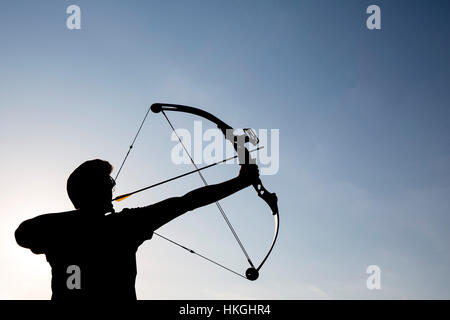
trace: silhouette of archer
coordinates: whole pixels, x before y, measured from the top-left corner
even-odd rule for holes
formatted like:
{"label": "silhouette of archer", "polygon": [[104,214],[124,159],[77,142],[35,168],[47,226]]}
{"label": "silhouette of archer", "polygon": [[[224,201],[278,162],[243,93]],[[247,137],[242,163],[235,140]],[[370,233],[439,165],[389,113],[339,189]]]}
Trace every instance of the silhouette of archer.
{"label": "silhouette of archer", "polygon": [[[36,254],[44,254],[52,269],[52,300],[93,299],[136,299],[135,282],[137,272],[136,261],[136,251],[143,242],[152,238],[153,232],[175,218],[187,212],[220,200],[252,184],[259,176],[257,165],[242,165],[238,176],[222,183],[198,188],[180,197],[173,197],[145,207],[124,209],[119,213],[115,213],[111,200],[115,181],[110,175],[113,168],[109,162],[97,159],[84,162],[67,179],[67,193],[76,210],[66,212],[45,214],[22,222],[14,234],[19,245],[29,249]],[[70,278],[75,269],[79,271],[79,285],[73,286],[70,282]]]}

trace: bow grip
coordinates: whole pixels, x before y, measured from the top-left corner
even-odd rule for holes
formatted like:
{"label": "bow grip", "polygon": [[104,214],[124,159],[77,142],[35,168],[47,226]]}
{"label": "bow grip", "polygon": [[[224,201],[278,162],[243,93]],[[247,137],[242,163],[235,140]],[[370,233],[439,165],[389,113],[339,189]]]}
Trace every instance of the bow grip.
{"label": "bow grip", "polygon": [[278,199],[276,193],[272,193],[270,192],[263,186],[261,181],[260,181],[253,185],[255,190],[256,190],[258,196],[264,200],[269,206],[271,209],[273,215],[277,215],[278,213],[278,204],[277,206]]}

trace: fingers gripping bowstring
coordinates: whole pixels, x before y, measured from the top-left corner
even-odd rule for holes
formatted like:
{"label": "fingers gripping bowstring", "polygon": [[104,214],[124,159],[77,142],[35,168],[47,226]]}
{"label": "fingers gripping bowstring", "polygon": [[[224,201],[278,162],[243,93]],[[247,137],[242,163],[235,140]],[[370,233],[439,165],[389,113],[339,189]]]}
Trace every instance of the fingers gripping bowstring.
{"label": "fingers gripping bowstring", "polygon": [[[235,230],[224,211],[221,205],[217,200],[215,203],[221,214],[231,231],[240,247],[247,259],[247,260],[252,267],[254,267],[254,265],[247,252]],[[191,156],[171,122],[164,111],[162,111],[162,113],[168,122],[172,130],[178,139],[187,155],[199,174],[199,175],[205,186],[208,186],[208,184],[202,173],[198,169],[198,167]]]}

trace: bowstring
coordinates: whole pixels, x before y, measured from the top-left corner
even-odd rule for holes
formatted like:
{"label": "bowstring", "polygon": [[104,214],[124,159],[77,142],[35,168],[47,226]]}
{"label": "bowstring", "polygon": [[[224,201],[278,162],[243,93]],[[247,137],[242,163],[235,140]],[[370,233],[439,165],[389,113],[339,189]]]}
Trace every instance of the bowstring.
{"label": "bowstring", "polygon": [[126,154],[118,171],[114,180],[117,182],[117,179],[128,157],[132,148],[133,148],[135,142],[146,120],[150,110],[150,108],[149,107],[142,122],[141,123],[139,128]]}
{"label": "bowstring", "polygon": [[224,269],[241,277],[245,279],[248,279],[245,277],[241,274],[217,262],[205,256],[200,254],[193,250],[177,242],[158,233],[154,232],[152,233],[163,239],[181,248],[210,262]]}

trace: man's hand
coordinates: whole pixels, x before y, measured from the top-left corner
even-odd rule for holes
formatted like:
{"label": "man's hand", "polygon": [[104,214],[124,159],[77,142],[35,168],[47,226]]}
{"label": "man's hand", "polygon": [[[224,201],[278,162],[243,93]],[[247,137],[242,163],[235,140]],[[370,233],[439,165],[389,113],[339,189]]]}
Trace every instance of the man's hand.
{"label": "man's hand", "polygon": [[249,186],[256,182],[259,177],[259,170],[256,164],[245,164],[240,166],[241,167],[238,178],[247,186]]}

